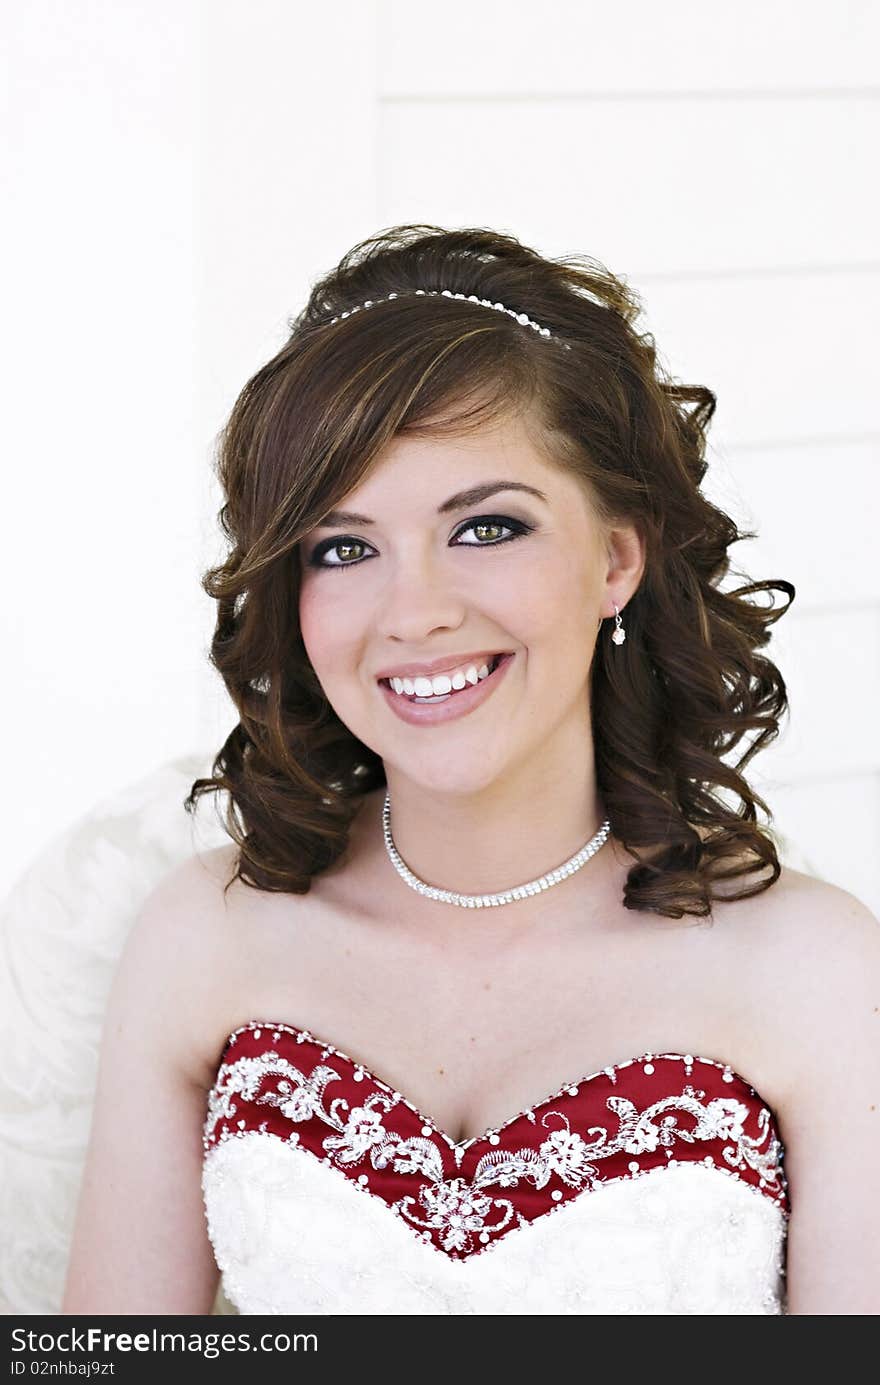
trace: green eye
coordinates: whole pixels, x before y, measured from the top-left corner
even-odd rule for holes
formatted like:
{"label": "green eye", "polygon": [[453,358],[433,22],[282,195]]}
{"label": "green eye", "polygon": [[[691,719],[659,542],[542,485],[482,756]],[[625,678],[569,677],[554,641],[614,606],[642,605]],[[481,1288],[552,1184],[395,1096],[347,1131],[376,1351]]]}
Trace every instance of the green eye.
{"label": "green eye", "polygon": [[[465,522],[454,534],[452,546],[494,548],[514,540],[532,531],[533,526],[507,516],[487,515]],[[308,561],[310,567],[340,570],[361,565],[370,556],[362,551],[370,546],[354,536],[345,535],[326,539],[316,546]],[[505,536],[481,538],[474,542],[458,542],[461,535],[470,531],[478,532],[509,530]],[[325,554],[336,552],[340,556],[339,561],[325,561]]]}
{"label": "green eye", "polygon": [[[482,531],[485,537],[485,530],[499,530],[510,527],[508,525],[495,521],[479,521],[467,525],[465,529],[459,531],[459,535],[470,530],[478,534]],[[471,546],[488,546],[485,544],[481,543],[477,545],[468,545]],[[504,541],[496,538],[494,541]]]}
{"label": "green eye", "polygon": [[[363,557],[356,556],[350,561],[351,550],[362,550],[365,546],[361,540],[348,536],[340,538],[329,539],[316,546],[309,559],[309,565],[321,568],[344,568],[356,566],[363,561]],[[324,562],[324,554],[334,552],[350,555],[337,562]]]}

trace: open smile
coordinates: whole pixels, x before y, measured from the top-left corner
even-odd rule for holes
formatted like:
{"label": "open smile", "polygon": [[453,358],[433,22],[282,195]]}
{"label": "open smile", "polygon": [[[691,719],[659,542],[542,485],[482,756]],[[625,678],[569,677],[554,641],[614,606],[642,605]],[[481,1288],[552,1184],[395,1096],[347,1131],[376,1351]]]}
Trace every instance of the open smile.
{"label": "open smile", "polygon": [[452,689],[447,693],[420,700],[416,697],[394,691],[387,679],[380,680],[380,686],[384,697],[399,718],[413,725],[438,724],[465,715],[480,706],[502,682],[508,669],[516,656],[511,653],[496,655],[489,665],[490,673],[475,684],[468,684],[460,690]]}

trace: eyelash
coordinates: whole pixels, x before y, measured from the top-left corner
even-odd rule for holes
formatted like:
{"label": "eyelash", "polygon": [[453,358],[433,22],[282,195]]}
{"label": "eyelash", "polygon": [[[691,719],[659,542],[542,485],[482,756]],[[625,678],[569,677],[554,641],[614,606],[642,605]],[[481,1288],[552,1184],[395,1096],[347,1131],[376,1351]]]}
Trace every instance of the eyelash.
{"label": "eyelash", "polygon": [[[454,538],[471,529],[481,525],[494,525],[510,529],[514,531],[507,537],[484,543],[474,543],[454,546],[493,548],[512,541],[532,532],[533,526],[511,518],[499,515],[484,515],[466,522],[455,533]],[[308,562],[310,566],[325,570],[340,571],[360,565],[368,559],[362,558],[349,562],[326,563],[321,561],[323,555],[354,536],[343,535],[328,539],[317,545],[310,555]],[[358,539],[353,541],[360,543],[364,542]]]}

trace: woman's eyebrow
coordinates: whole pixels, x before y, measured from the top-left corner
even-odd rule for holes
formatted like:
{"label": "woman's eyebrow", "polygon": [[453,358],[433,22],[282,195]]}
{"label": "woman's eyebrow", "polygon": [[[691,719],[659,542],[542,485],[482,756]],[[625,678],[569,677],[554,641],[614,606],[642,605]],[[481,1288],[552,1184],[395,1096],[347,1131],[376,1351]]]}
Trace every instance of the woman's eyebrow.
{"label": "woman's eyebrow", "polygon": [[[509,490],[523,491],[549,504],[547,496],[540,490],[526,483],[507,480],[498,480],[484,483],[457,493],[450,497],[438,507],[437,514],[443,514],[470,507],[479,503],[500,491]],[[345,524],[370,525],[376,523],[372,519],[356,512],[337,509],[328,511],[316,527],[326,527]]]}

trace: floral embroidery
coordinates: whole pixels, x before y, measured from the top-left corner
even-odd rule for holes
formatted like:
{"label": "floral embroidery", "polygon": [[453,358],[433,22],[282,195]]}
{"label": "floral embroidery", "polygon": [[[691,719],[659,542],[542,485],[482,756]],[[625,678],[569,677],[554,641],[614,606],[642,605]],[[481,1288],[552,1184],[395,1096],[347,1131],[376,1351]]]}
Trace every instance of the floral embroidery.
{"label": "floral embroidery", "polygon": [[[392,1159],[393,1172],[405,1174],[421,1174],[436,1181],[442,1177],[442,1159],[436,1146],[423,1137],[415,1137],[404,1141],[396,1141]],[[385,1167],[387,1161],[382,1157],[374,1156],[373,1161],[377,1168]]]}
{"label": "floral embroidery", "polygon": [[[701,1140],[730,1138],[738,1142],[743,1136],[743,1122],[749,1110],[739,1102],[728,1098],[715,1098],[704,1107],[701,1103],[706,1093],[688,1085],[684,1087],[682,1095],[661,1100],[640,1114],[632,1103],[624,1098],[610,1098],[607,1104],[620,1118],[622,1147],[626,1152],[636,1154],[657,1149],[658,1145],[671,1146],[676,1139],[691,1143]],[[679,1126],[675,1115],[665,1115],[658,1124],[652,1117],[669,1109],[679,1109],[693,1116],[697,1124],[692,1130]]]}
{"label": "floral embroidery", "polygon": [[[275,1046],[282,1034],[275,1028],[269,1048],[222,1062],[209,1098],[204,1137],[205,1151],[238,1133],[268,1125],[255,1119],[259,1108],[275,1110],[285,1122],[301,1128],[285,1138],[338,1167],[384,1200],[392,1212],[454,1258],[470,1256],[504,1233],[597,1186],[671,1162],[673,1153],[712,1165],[772,1196],[786,1213],[782,1150],[769,1109],[754,1098],[714,1095],[688,1082],[675,1091],[678,1055],[665,1055],[669,1069],[632,1062],[568,1087],[500,1127],[508,1142],[505,1149],[498,1130],[456,1145],[429,1123],[405,1099],[344,1055],[312,1038],[306,1031],[290,1031],[290,1044],[301,1046],[302,1060],[294,1064]],[[606,1090],[615,1085],[626,1068],[642,1087],[666,1088],[656,1100],[642,1101]],[[543,1201],[522,1195],[526,1187],[547,1193]],[[718,1083],[720,1065],[698,1059],[708,1065]],[[758,1123],[757,1135],[746,1132],[750,1117]],[[284,1127],[276,1125],[271,1133],[284,1139]],[[604,1101],[595,1082],[606,1084]],[[247,1037],[251,1048],[259,1028]]]}
{"label": "floral embroidery", "polygon": [[374,1095],[362,1106],[354,1107],[345,1123],[342,1136],[324,1138],[323,1147],[329,1151],[333,1151],[337,1162],[344,1165],[358,1163],[369,1151],[375,1167],[380,1167],[375,1158],[383,1151],[393,1152],[396,1146],[395,1136],[383,1126],[383,1115],[393,1104],[382,1096]]}
{"label": "floral embroidery", "polygon": [[541,1148],[548,1170],[555,1173],[569,1186],[580,1187],[585,1177],[596,1179],[597,1170],[589,1164],[587,1157],[588,1147],[582,1137],[565,1129],[553,1133],[543,1144]]}
{"label": "floral embroidery", "polygon": [[[401,1212],[415,1224],[438,1232],[442,1248],[447,1251],[469,1252],[472,1245],[471,1232],[479,1232],[485,1240],[490,1233],[496,1234],[508,1224],[514,1215],[512,1204],[479,1193],[475,1185],[469,1185],[464,1179],[456,1178],[450,1181],[424,1186],[419,1193],[419,1201],[429,1214],[427,1220],[420,1219],[410,1208],[414,1198],[407,1196],[398,1205]],[[502,1209],[502,1220],[490,1226],[486,1221],[493,1209]]]}
{"label": "floral embroidery", "polygon": [[270,1104],[278,1107],[282,1114],[292,1121],[299,1122],[319,1113],[326,1119],[333,1120],[332,1113],[329,1117],[323,1110],[323,1095],[325,1087],[331,1082],[339,1079],[339,1074],[331,1068],[318,1065],[308,1077],[272,1053],[267,1053],[264,1060],[273,1076],[285,1073],[279,1079],[277,1092],[268,1092],[258,1098],[260,1104]]}

